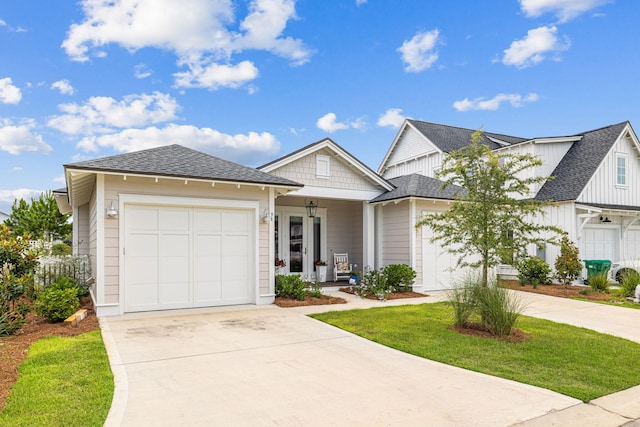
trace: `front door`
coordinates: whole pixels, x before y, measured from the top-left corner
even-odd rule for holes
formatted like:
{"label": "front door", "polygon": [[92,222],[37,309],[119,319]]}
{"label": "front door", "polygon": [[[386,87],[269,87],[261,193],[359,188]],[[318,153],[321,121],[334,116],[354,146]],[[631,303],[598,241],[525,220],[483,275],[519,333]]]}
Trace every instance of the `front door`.
{"label": "front door", "polygon": [[311,279],[315,278],[315,262],[321,260],[326,262],[326,213],[319,209],[315,217],[308,217],[304,208],[287,207],[278,211],[275,218],[275,244],[276,256],[286,262],[284,273],[291,274],[301,274]]}

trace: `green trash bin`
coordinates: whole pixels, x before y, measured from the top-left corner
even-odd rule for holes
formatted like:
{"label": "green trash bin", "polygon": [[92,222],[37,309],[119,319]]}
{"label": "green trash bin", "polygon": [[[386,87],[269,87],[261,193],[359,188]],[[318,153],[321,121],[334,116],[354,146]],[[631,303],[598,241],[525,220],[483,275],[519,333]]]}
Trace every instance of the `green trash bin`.
{"label": "green trash bin", "polygon": [[608,260],[584,260],[585,265],[587,272],[587,280],[599,274],[606,274],[611,266],[612,262]]}

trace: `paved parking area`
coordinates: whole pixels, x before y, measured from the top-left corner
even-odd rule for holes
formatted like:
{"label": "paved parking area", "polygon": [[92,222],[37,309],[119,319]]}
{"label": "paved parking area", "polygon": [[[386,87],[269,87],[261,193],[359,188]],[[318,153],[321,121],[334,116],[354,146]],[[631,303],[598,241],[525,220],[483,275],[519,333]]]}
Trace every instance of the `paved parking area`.
{"label": "paved parking area", "polygon": [[[619,426],[629,421],[640,408],[639,390],[632,389],[625,395],[602,401],[602,405],[586,405],[575,399],[543,389],[461,369],[416,357],[376,344],[307,317],[307,312],[362,307],[383,304],[355,299],[342,306],[289,309],[249,306],[149,313],[102,319],[103,333],[116,379],[116,395],[106,426],[175,426],[179,425],[280,426],[346,425],[353,426],[433,425],[444,426],[577,425]],[[529,303],[527,314],[544,317],[566,316],[572,305],[561,307],[536,295]],[[442,299],[437,296],[387,304],[420,303]],[[608,410],[615,404],[617,412]]]}

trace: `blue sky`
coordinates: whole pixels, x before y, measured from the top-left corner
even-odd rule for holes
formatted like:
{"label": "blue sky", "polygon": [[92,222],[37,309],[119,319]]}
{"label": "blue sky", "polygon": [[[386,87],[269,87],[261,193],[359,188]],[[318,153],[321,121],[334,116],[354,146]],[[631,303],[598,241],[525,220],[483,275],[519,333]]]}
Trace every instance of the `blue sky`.
{"label": "blue sky", "polygon": [[375,170],[405,117],[525,137],[568,135],[628,120],[640,127],[640,38],[637,31],[640,3],[636,0],[401,0],[158,0],[4,1],[0,3],[0,211],[9,212],[13,199],[36,197],[41,191],[64,187],[63,164],[168,144],[177,143],[250,166],[259,165],[328,136]]}

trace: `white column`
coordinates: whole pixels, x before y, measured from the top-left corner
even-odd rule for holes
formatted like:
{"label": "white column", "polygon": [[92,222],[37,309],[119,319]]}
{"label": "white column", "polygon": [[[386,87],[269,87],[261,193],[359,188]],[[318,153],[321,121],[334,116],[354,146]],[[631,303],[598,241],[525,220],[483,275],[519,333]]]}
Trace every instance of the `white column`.
{"label": "white column", "polygon": [[[105,232],[105,201],[104,174],[97,174],[96,179],[96,260],[95,285],[95,296],[97,300],[96,305],[101,307],[105,302],[104,264],[105,264],[104,256]],[[119,295],[120,302],[122,299],[122,295]]]}
{"label": "white column", "polygon": [[364,270],[364,267],[368,265],[374,268],[376,263],[375,256],[375,234],[376,230],[375,223],[375,208],[376,207],[363,200],[363,257],[361,269]]}

